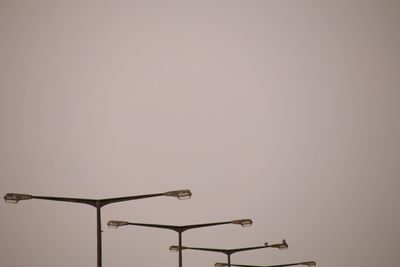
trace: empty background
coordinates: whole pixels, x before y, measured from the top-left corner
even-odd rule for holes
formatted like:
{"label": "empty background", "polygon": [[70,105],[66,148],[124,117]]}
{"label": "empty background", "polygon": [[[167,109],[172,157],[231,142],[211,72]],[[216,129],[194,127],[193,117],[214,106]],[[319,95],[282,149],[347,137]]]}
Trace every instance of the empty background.
{"label": "empty background", "polygon": [[[184,201],[163,197],[109,205],[103,209],[103,248],[104,266],[177,266],[177,255],[168,251],[169,246],[177,243],[177,233],[161,229],[126,227],[115,230],[105,227],[109,219],[182,225],[252,217],[254,224],[251,228],[230,225],[188,231],[184,235],[184,245],[225,248],[261,245],[265,242],[280,242],[283,237],[289,242],[289,250],[266,249],[234,255],[231,262],[263,265],[312,260],[325,267],[344,266],[365,267],[398,265],[400,165],[400,52],[400,5],[397,1],[87,1],[0,1],[0,193],[14,192],[56,196],[101,198],[153,193],[189,188],[193,193],[192,200]],[[32,200],[13,205],[0,203],[0,267],[96,266],[95,209],[85,205]],[[225,255],[187,250],[184,254],[184,266],[205,267],[226,259]]]}

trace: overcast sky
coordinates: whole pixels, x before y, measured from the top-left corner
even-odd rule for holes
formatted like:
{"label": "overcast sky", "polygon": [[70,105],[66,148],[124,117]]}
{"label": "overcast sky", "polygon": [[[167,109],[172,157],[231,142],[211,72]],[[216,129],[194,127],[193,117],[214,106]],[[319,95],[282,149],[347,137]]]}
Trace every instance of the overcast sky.
{"label": "overcast sky", "polygon": [[[325,267],[347,266],[358,267],[397,266],[400,234],[400,52],[400,1],[28,1],[0,1],[0,193],[14,192],[53,196],[102,198],[155,193],[178,189],[192,189],[193,199],[182,201],[164,197],[114,204],[103,208],[103,266],[174,267],[178,264],[177,254],[169,252],[168,247],[177,243],[177,234],[171,231],[130,226],[114,230],[105,225],[112,219],[140,222],[183,225],[252,217],[254,224],[248,228],[230,225],[192,230],[184,233],[184,246],[231,248],[261,245],[265,242],[280,242],[284,237],[290,246],[288,250],[265,249],[233,255],[232,263],[265,265],[312,260]],[[96,266],[96,210],[87,205],[31,200],[13,204],[0,203],[0,267],[45,267]],[[225,255],[194,251],[184,251],[184,267],[207,267],[226,260]]]}

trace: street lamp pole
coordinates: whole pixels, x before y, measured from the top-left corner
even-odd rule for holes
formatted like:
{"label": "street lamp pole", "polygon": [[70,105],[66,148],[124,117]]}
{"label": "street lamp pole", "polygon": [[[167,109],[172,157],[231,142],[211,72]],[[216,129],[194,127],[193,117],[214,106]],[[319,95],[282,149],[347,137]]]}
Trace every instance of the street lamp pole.
{"label": "street lamp pole", "polygon": [[[140,226],[158,228],[172,230],[178,233],[178,239],[179,247],[182,247],[182,234],[183,232],[191,229],[207,227],[228,224],[235,224],[240,225],[243,227],[252,226],[252,219],[238,219],[240,220],[235,220],[219,222],[199,224],[188,225],[184,225],[180,226],[174,225],[151,224],[145,223],[138,223],[123,221],[119,221],[113,220],[108,222],[108,226],[112,228],[117,228],[121,226],[131,225],[136,226]],[[179,267],[182,267],[182,252],[180,249],[178,256],[179,262]]]}
{"label": "street lamp pole", "polygon": [[188,249],[191,250],[195,250],[206,251],[223,253],[223,254],[227,255],[227,267],[231,267],[231,256],[232,254],[244,251],[253,250],[264,248],[277,248],[281,250],[287,249],[288,245],[284,239],[282,243],[274,244],[269,245],[267,242],[262,246],[249,247],[232,249],[226,249],[210,248],[190,247],[184,246],[178,245],[180,246],[172,246],[170,247],[170,251],[179,251]]}
{"label": "street lamp pole", "polygon": [[[286,267],[291,266],[304,265],[310,267],[316,266],[316,262],[314,261],[306,261],[304,262],[292,263],[286,264],[274,265],[262,266],[254,265],[236,264],[230,264],[230,266],[243,267]],[[224,267],[229,266],[228,263],[215,263],[215,267]]]}
{"label": "street lamp pole", "polygon": [[149,194],[123,197],[100,199],[72,198],[62,197],[38,196],[30,195],[26,194],[12,193],[8,193],[4,196],[4,200],[9,203],[17,203],[22,200],[38,199],[45,200],[67,202],[79,203],[83,204],[87,204],[96,208],[97,234],[97,266],[102,267],[102,239],[101,232],[102,234],[101,225],[101,208],[106,205],[114,203],[154,197],[165,196],[175,197],[179,199],[186,199],[190,198],[192,194],[190,190],[176,190],[162,193]]}

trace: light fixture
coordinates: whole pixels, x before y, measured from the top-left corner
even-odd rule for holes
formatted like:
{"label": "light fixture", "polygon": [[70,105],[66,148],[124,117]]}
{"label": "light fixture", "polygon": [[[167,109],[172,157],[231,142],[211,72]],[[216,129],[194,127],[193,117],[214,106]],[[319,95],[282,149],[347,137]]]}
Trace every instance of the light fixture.
{"label": "light fixture", "polygon": [[[140,223],[121,221],[117,221],[113,220],[108,222],[108,226],[112,228],[117,228],[121,226],[131,225],[165,229],[172,230],[178,233],[178,246],[172,246],[169,250],[178,252],[178,267],[182,267],[182,250],[186,248],[182,246],[182,236],[183,232],[191,229],[208,227],[213,226],[229,224],[234,224],[244,226],[249,226],[253,223],[251,219],[239,219],[235,220],[218,222],[207,223],[187,225],[168,225],[158,224]],[[191,195],[191,193],[183,192],[172,191],[166,193],[170,196],[185,195]]]}
{"label": "light fixture", "polygon": [[[12,193],[8,193],[4,196],[4,200],[8,203],[17,203],[22,200],[37,199],[54,201],[69,202],[84,204],[87,204],[96,208],[97,230],[97,266],[100,267],[102,266],[102,243],[101,232],[102,234],[101,225],[101,208],[106,205],[114,203],[127,201],[148,198],[163,196],[168,196],[175,197],[179,199],[186,199],[190,198],[192,194],[190,190],[187,189],[183,190],[168,191],[163,193],[159,193],[151,194],[130,196],[113,198],[99,199],[74,198],[62,197],[40,196],[35,196],[27,194]],[[108,225],[111,227],[116,227],[123,226],[121,222]]]}
{"label": "light fixture", "polygon": [[[254,265],[236,264],[230,264],[230,266],[241,267],[284,267],[300,265],[304,265],[310,267],[316,266],[316,262],[314,261],[308,261],[304,262],[292,263],[287,264],[271,265],[266,266],[264,265],[260,266],[258,265]],[[217,262],[216,264],[215,262],[215,267],[222,267],[229,266],[229,264],[227,263],[223,263]]]}
{"label": "light fixture", "polygon": [[240,219],[238,220],[234,220],[230,222],[233,224],[239,224],[243,227],[247,227],[252,225],[252,223],[253,223],[251,219]]}
{"label": "light fixture", "polygon": [[[259,249],[264,248],[270,248],[268,247],[275,248],[275,247],[280,248],[281,246],[285,246],[287,247],[286,241],[284,239],[283,242],[279,244],[268,245],[268,242],[265,242],[263,246],[245,247],[241,248],[229,249],[209,248],[199,247],[192,247],[184,246],[186,247],[180,246],[170,246],[170,251],[176,252],[177,251],[182,252],[180,251],[188,249],[191,250],[196,250],[214,252],[218,252],[227,255],[227,266],[230,267],[231,257],[232,254],[244,251]],[[221,267],[222,265],[221,266],[219,262],[219,266],[215,266],[217,267]]]}
{"label": "light fixture", "polygon": [[27,200],[32,199],[32,196],[27,194],[9,193],[8,193],[4,196],[4,200],[8,203],[17,203],[22,200]]}
{"label": "light fixture", "polygon": [[128,222],[124,221],[110,221],[106,224],[111,228],[117,228],[121,226],[128,225]]}
{"label": "light fixture", "polygon": [[[273,248],[277,248],[281,250],[285,250],[288,249],[288,244],[286,243],[286,239],[285,241],[283,238],[282,243],[275,244],[269,245],[269,246]],[[268,245],[268,243],[265,243],[265,245]]]}
{"label": "light fixture", "polygon": [[189,190],[177,190],[175,191],[171,191],[165,192],[165,196],[177,197],[179,199],[190,199],[192,195],[191,191]]}

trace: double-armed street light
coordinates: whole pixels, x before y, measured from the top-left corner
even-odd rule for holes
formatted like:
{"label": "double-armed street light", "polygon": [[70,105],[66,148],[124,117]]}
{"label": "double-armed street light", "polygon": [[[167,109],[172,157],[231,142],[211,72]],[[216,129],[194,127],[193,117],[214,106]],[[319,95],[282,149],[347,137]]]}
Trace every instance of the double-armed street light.
{"label": "double-armed street light", "polygon": [[97,222],[97,266],[102,267],[102,245],[101,232],[102,234],[101,225],[101,208],[106,205],[113,203],[121,202],[140,199],[156,197],[163,196],[175,197],[179,199],[186,199],[190,198],[192,194],[191,191],[186,189],[187,190],[182,190],[168,191],[163,193],[159,193],[142,195],[130,196],[113,198],[99,199],[73,198],[61,197],[39,196],[35,196],[26,194],[12,193],[7,193],[4,197],[5,201],[9,203],[17,203],[23,200],[37,199],[54,201],[69,202],[87,204],[96,208]]}
{"label": "double-armed street light", "polygon": [[[252,226],[252,219],[238,219],[240,220],[235,220],[219,222],[188,225],[176,226],[178,225],[147,224],[149,223],[138,223],[123,221],[119,221],[113,220],[108,222],[108,226],[112,228],[116,228],[127,225],[140,226],[158,228],[172,230],[178,233],[178,239],[179,247],[182,247],[182,233],[190,229],[200,228],[214,226],[218,225],[231,224],[241,225],[243,227]],[[179,267],[182,267],[182,252],[183,251],[179,250]]]}
{"label": "double-armed street light", "polygon": [[[316,266],[316,262],[314,261],[307,261],[303,262],[293,263],[286,264],[274,265],[262,266],[254,265],[236,264],[230,264],[230,266],[243,267],[284,267],[291,266],[304,265],[309,267],[313,267]],[[215,263],[215,267],[224,267],[229,266],[228,263]]]}
{"label": "double-armed street light", "polygon": [[248,247],[232,249],[228,249],[208,248],[193,247],[181,246],[172,246],[170,247],[170,251],[177,252],[175,251],[188,250],[195,250],[206,251],[223,253],[223,254],[227,255],[227,266],[230,267],[231,257],[232,254],[244,251],[253,250],[264,248],[277,248],[281,250],[284,250],[288,248],[288,245],[285,240],[282,240],[282,243],[272,244],[271,245],[266,242],[263,246]]}

